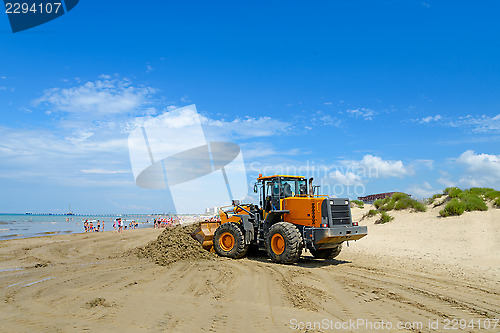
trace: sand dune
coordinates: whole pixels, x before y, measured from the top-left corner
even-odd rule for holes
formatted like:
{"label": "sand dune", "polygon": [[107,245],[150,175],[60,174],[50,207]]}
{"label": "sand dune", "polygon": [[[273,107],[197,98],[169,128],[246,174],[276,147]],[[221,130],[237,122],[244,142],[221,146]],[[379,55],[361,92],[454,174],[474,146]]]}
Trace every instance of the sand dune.
{"label": "sand dune", "polygon": [[[161,231],[152,229],[135,230],[118,234],[114,233],[62,235],[0,242],[0,321],[0,332],[59,332],[78,331],[135,332],[139,331],[198,332],[233,332],[237,331],[288,332],[314,325],[307,332],[327,331],[337,325],[347,325],[345,332],[375,331],[370,326],[389,322],[393,327],[384,331],[399,331],[397,325],[412,325],[414,331],[431,332],[444,331],[446,322],[454,319],[475,320],[476,329],[468,327],[464,331],[478,331],[477,326],[490,322],[490,328],[481,331],[499,332],[491,320],[500,318],[499,250],[500,210],[491,209],[487,212],[467,213],[460,217],[440,219],[435,209],[424,213],[396,212],[394,221],[384,225],[373,225],[374,219],[362,220],[369,228],[369,236],[346,247],[336,261],[315,260],[306,252],[297,265],[287,266],[270,263],[263,254],[239,260],[220,258],[179,260],[163,267],[136,256],[134,250],[155,239]],[[360,219],[366,209],[353,209],[354,220]],[[428,327],[436,320],[439,327]]]}

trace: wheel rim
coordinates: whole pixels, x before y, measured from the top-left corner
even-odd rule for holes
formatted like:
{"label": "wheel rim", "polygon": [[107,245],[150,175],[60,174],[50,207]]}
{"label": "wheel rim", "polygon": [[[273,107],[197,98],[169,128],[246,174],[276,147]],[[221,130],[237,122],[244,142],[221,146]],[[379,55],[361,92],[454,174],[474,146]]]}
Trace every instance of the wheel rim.
{"label": "wheel rim", "polygon": [[228,232],[226,232],[222,234],[219,239],[219,244],[222,250],[226,251],[230,251],[234,246],[235,242],[234,236],[230,233]]}
{"label": "wheel rim", "polygon": [[283,237],[281,234],[277,233],[278,234],[274,234],[271,239],[271,248],[273,252],[277,255],[279,255],[283,253],[285,248],[285,242]]}

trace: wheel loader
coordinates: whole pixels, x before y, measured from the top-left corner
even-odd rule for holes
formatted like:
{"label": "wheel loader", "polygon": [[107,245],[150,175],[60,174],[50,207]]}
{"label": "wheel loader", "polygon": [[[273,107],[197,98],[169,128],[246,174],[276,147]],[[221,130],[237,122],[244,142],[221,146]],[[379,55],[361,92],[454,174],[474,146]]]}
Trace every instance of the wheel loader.
{"label": "wheel loader", "polygon": [[254,187],[254,192],[259,192],[260,206],[252,204],[246,204],[233,200],[232,206],[221,207],[219,211],[220,220],[214,221],[202,221],[197,229],[193,232],[192,237],[201,243],[204,249],[215,252],[220,256],[232,258],[243,258],[251,246],[265,250],[272,261],[277,263],[290,264],[298,261],[304,248],[308,249],[315,258],[330,259],[339,255],[344,241],[357,240],[367,235],[367,226],[360,226],[352,221],[349,198],[331,198],[327,196],[313,193],[320,187],[313,185],[313,178],[308,179],[301,176],[283,175],[259,176]]}

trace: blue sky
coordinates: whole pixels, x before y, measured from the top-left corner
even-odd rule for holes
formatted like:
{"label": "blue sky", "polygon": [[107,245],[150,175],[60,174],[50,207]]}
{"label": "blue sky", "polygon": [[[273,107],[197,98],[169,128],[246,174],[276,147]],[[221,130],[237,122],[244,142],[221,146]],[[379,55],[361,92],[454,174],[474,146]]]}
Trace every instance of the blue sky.
{"label": "blue sky", "polygon": [[[0,16],[0,212],[66,212],[69,201],[76,213],[136,213],[165,212],[173,209],[169,191],[143,189],[135,185],[126,140],[135,123],[179,107],[195,104],[205,126],[220,127],[220,136],[241,146],[250,185],[260,171],[309,171],[330,195],[349,196],[399,190],[424,198],[451,185],[500,187],[500,24],[497,17],[500,7],[497,1],[319,1],[308,4],[302,1],[244,2],[176,2],[144,1],[99,2],[82,0],[71,12],[44,25],[13,35],[6,14]],[[203,210],[203,204],[194,204],[193,211]],[[311,172],[312,165],[326,172]]]}

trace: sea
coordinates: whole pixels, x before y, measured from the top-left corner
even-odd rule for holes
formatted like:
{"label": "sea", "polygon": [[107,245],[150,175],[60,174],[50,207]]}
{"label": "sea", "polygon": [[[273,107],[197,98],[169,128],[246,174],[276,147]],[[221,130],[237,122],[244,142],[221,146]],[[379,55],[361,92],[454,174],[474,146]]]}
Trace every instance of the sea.
{"label": "sea", "polygon": [[122,218],[123,224],[127,226],[132,221],[137,221],[140,229],[153,227],[153,221],[156,216],[150,215],[66,215],[32,214],[0,214],[0,241],[3,240],[33,237],[63,234],[84,233],[84,221],[93,221],[93,225],[97,227],[97,220],[104,221],[105,227],[105,231],[113,230],[113,224],[116,218]]}

